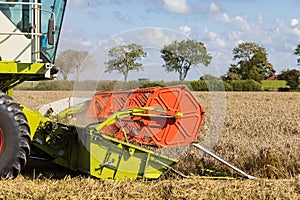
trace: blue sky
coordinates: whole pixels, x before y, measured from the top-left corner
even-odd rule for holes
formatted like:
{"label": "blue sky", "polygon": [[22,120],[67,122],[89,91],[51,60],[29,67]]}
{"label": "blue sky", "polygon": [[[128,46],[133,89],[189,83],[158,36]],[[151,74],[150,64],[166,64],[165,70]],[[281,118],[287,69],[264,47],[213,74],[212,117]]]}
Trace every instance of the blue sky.
{"label": "blue sky", "polygon": [[[69,0],[67,8],[60,42],[59,47],[59,52],[70,48],[89,51],[96,55],[101,53],[94,49],[106,49],[101,47],[107,39],[128,37],[129,32],[132,36],[131,41],[138,43],[144,41],[144,45],[157,50],[168,42],[175,38],[170,36],[170,31],[176,33],[179,37],[183,36],[200,41],[204,43],[209,53],[213,56],[212,67],[206,71],[200,72],[200,75],[208,73],[218,76],[225,74],[230,64],[235,63],[233,60],[232,50],[239,42],[254,42],[266,48],[269,60],[273,65],[278,74],[288,68],[299,68],[297,65],[297,57],[292,53],[300,41],[300,0],[217,0],[213,1],[205,0],[198,1],[194,0],[84,0]],[[153,79],[155,71],[146,71],[141,76],[148,78]],[[157,27],[164,31],[154,31],[148,32],[149,27]],[[191,73],[187,79],[195,79],[199,74]],[[150,55],[159,57],[159,53],[150,53]],[[164,78],[157,75],[156,79]],[[141,31],[144,27],[148,31]],[[159,61],[153,61],[158,65]],[[200,66],[199,69],[205,68]],[[133,80],[134,73],[131,77]],[[123,42],[127,41],[122,39]]]}

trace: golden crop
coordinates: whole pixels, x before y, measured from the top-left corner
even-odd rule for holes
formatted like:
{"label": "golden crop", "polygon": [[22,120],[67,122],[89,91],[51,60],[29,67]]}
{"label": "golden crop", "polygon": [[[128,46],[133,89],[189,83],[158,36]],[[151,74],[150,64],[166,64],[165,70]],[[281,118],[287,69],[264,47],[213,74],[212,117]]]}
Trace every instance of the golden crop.
{"label": "golden crop", "polygon": [[[161,180],[147,182],[135,181],[121,181],[113,182],[78,176],[72,178],[68,176],[62,179],[55,178],[49,179],[32,171],[21,175],[16,180],[0,180],[0,199],[300,199],[300,93],[260,92],[240,92],[218,93],[196,92],[194,94],[205,109],[206,115],[198,140],[213,148],[211,150],[226,160],[250,174],[256,176],[259,180],[211,180],[200,178],[199,175],[210,175],[203,169],[203,165],[210,169],[235,173],[222,164],[207,156],[201,161],[202,152],[190,147],[185,156],[175,168],[190,177],[184,178],[168,174]],[[44,100],[51,101],[61,97],[65,97],[72,94],[68,92],[28,92],[14,91],[15,99],[31,108],[36,106]],[[212,140],[204,139],[208,137]]]}

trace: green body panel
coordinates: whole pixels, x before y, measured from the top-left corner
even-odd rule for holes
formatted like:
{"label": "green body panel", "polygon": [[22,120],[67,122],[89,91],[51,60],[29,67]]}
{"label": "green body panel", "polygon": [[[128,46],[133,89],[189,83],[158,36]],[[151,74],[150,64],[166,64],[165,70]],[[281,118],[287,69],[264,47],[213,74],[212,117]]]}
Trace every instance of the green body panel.
{"label": "green body panel", "polygon": [[170,167],[177,163],[177,161],[169,158],[158,155],[150,151],[130,144],[125,142],[120,141],[116,139],[103,134],[104,135],[98,136],[93,136],[90,142],[90,174],[94,176],[99,178],[112,179],[122,179],[126,178],[133,179],[141,178],[146,179],[157,179],[164,173],[170,169]]}
{"label": "green body panel", "polygon": [[177,160],[158,155],[153,152],[126,142],[121,141],[113,137],[103,134],[99,130],[82,127],[77,127],[70,125],[61,124],[44,117],[37,111],[33,112],[26,108],[22,107],[31,128],[32,144],[35,148],[48,155],[53,162],[60,165],[68,168],[74,171],[80,171],[102,179],[111,179],[115,180],[126,179],[130,179],[134,180],[139,178],[143,179],[157,179],[164,173],[177,163]]}
{"label": "green body panel", "polygon": [[12,61],[0,61],[0,90],[7,93],[8,95],[12,95],[9,92],[12,88],[21,83],[25,81],[29,81],[44,80],[53,78],[50,74],[49,68],[48,70],[45,63],[20,63]]}
{"label": "green body panel", "polygon": [[22,105],[21,106],[21,107],[24,113],[25,114],[28,121],[28,123],[30,127],[30,132],[31,138],[32,140],[34,136],[36,132],[36,131],[42,123],[44,123],[48,120],[44,117],[37,111],[34,112],[29,109],[26,107]]}
{"label": "green body panel", "polygon": [[40,75],[44,76],[46,71],[44,63],[20,63],[12,61],[0,61],[0,73],[3,74],[25,75]]}

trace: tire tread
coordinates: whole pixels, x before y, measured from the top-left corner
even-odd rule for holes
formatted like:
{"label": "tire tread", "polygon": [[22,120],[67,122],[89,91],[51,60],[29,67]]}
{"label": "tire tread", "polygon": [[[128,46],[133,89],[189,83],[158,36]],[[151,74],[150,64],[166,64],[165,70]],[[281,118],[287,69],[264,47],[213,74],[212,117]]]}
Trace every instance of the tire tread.
{"label": "tire tread", "polygon": [[25,115],[18,104],[10,97],[4,93],[0,92],[0,105],[5,106],[7,110],[7,117],[11,117],[16,123],[16,125],[18,128],[18,138],[17,147],[16,147],[18,152],[16,157],[12,159],[12,163],[8,167],[4,169],[0,175],[3,179],[3,177],[8,178],[14,178],[19,175],[21,171],[25,166],[27,162],[30,152],[30,130],[27,119]]}

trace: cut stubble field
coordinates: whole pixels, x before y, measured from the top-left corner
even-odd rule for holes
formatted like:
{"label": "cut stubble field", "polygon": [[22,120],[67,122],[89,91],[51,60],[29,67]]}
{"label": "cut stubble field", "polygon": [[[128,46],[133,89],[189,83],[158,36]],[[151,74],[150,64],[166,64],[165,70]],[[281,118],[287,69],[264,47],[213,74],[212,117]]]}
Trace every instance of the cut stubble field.
{"label": "cut stubble field", "polygon": [[[212,180],[201,178],[197,175],[201,172],[200,162],[210,169],[215,169],[234,173],[229,168],[207,156],[202,160],[200,151],[192,148],[186,152],[186,157],[179,162],[176,169],[189,176],[189,178],[183,178],[172,175],[167,175],[161,180],[144,182],[127,180],[114,182],[103,180],[98,180],[90,177],[76,176],[67,176],[61,179],[57,178],[44,178],[40,175],[28,172],[21,175],[14,180],[0,180],[0,199],[107,199],[300,199],[300,93],[260,92],[236,92],[222,93],[194,92],[195,96],[206,110],[206,116],[198,138],[201,142],[212,134],[213,144],[212,151],[231,163],[248,173],[258,178],[258,180]],[[14,91],[14,99],[32,109],[42,104],[47,103],[63,98],[71,96],[73,92],[57,91],[53,92],[45,91]],[[212,116],[215,109],[224,112],[224,121],[220,112],[218,116]],[[218,101],[218,95],[223,96],[225,101]],[[221,127],[221,133],[214,134],[217,129]]]}

